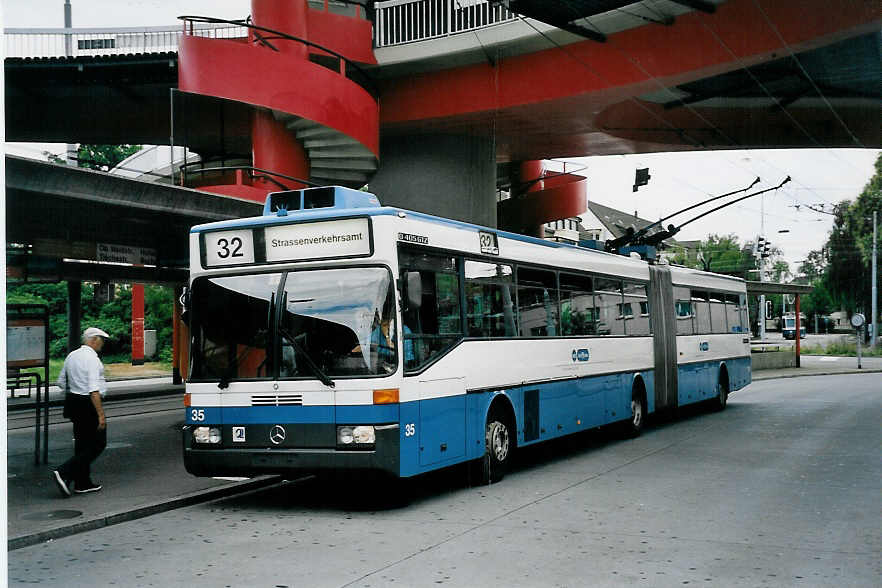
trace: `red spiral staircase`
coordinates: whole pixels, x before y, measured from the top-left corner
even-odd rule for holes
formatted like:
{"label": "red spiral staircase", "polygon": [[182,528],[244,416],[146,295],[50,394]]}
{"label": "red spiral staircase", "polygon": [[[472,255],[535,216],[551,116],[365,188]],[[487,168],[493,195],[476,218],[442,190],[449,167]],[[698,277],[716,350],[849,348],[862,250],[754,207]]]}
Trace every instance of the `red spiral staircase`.
{"label": "red spiral staircase", "polygon": [[204,164],[200,168],[216,171],[207,175],[190,166],[184,183],[201,190],[262,201],[267,193],[284,187],[294,189],[305,186],[298,179],[317,184],[334,184],[355,187],[364,186],[377,170],[379,147],[379,106],[367,77],[361,74],[360,65],[374,64],[371,23],[363,18],[357,6],[353,17],[330,13],[326,2],[323,10],[313,8],[305,1],[252,0],[252,15],[247,21],[229,21],[249,28],[248,39],[213,39],[196,36],[188,23],[221,20],[204,17],[184,17],[186,34],[180,43],[178,89],[184,93],[235,103],[241,113],[245,108],[249,115],[251,158],[232,158],[236,166],[213,167],[210,162],[227,154],[201,153]]}

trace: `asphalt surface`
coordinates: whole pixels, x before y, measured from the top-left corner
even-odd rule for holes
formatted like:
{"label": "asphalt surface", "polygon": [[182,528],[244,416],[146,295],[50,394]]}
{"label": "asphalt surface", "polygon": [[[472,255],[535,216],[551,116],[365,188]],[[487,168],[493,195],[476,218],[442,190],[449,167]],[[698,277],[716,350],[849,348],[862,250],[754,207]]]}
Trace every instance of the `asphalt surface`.
{"label": "asphalt surface", "polygon": [[[11,550],[90,530],[120,523],[200,502],[281,483],[279,478],[266,477],[249,480],[224,480],[193,477],[184,470],[181,457],[180,427],[183,423],[182,396],[184,386],[173,386],[169,377],[109,383],[106,404],[108,419],[108,447],[93,467],[94,477],[105,486],[101,492],[62,498],[51,476],[52,467],[60,464],[73,454],[72,427],[60,415],[60,405],[50,409],[49,464],[35,464],[33,420],[28,421],[35,411],[32,399],[8,398],[8,480],[8,546]],[[882,372],[882,358],[865,358],[859,371],[855,358],[804,357],[802,367],[754,372],[753,381],[800,376]],[[50,389],[50,399],[58,403],[61,391]],[[142,419],[149,419],[151,426],[145,426]]]}
{"label": "asphalt surface", "polygon": [[11,551],[8,570],[10,585],[38,584],[65,588],[103,586],[251,586],[480,588],[485,586],[526,587],[624,586],[673,587],[877,587],[882,585],[882,533],[879,526],[882,471],[878,448],[882,446],[880,374],[845,375],[758,381],[733,395],[726,411],[684,410],[676,420],[653,422],[638,439],[624,440],[603,432],[573,436],[519,452],[518,462],[501,483],[490,486],[468,485],[463,470],[450,469],[415,479],[402,503],[381,500],[386,488],[353,478],[325,482],[306,480],[273,486]]}

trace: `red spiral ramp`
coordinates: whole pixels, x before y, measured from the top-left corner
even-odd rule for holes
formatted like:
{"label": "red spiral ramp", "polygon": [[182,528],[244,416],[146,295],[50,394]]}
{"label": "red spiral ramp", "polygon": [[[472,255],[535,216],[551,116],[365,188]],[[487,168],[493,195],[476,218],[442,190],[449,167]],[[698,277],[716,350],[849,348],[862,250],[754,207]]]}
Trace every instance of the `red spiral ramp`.
{"label": "red spiral ramp", "polygon": [[[578,216],[587,210],[587,177],[571,173],[550,172],[542,168],[540,162],[526,162],[522,167],[522,175],[525,171],[528,179],[520,184],[522,189],[526,189],[526,193],[499,202],[497,206],[498,225],[500,229],[544,238],[544,225],[549,222]],[[539,175],[531,175],[537,171]]]}
{"label": "red spiral ramp", "polygon": [[[358,16],[344,16],[310,8],[305,1],[253,0],[249,39],[212,39],[185,34],[179,46],[179,90],[188,94],[214,98],[246,106],[250,111],[251,164],[269,179],[252,179],[242,173],[226,173],[221,180],[195,182],[203,190],[262,201],[267,192],[280,189],[279,182],[290,188],[303,187],[283,177],[301,178],[320,184],[334,184],[356,187],[364,186],[377,170],[379,147],[379,105],[365,82],[358,83],[352,74],[360,64],[376,63],[372,51],[371,24]],[[216,129],[188,129],[188,135],[217,133]]]}

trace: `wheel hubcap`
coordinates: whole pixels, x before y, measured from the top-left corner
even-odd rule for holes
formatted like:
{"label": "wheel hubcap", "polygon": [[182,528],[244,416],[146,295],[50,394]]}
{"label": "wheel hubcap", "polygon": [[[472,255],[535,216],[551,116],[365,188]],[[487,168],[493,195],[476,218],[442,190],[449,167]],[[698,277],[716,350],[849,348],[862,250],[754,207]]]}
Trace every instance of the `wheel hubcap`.
{"label": "wheel hubcap", "polygon": [[501,462],[506,459],[509,449],[509,440],[507,428],[503,424],[496,422],[491,439],[491,450],[496,459]]}
{"label": "wheel hubcap", "polygon": [[642,421],[642,403],[636,399],[632,399],[631,405],[632,413],[632,422],[635,427],[639,427]]}

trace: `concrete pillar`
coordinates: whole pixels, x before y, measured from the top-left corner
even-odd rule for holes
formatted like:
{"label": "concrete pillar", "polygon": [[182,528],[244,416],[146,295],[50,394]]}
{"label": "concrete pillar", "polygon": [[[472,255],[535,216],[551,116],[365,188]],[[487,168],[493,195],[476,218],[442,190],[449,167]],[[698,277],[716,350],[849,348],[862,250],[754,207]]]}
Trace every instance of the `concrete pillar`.
{"label": "concrete pillar", "polygon": [[81,312],[81,303],[82,283],[79,281],[67,281],[68,300],[67,311],[68,335],[68,352],[72,352],[80,347],[82,343]]}
{"label": "concrete pillar", "polygon": [[384,137],[381,143],[379,171],[369,184],[370,191],[377,195],[383,205],[394,206],[496,228],[496,174],[495,145],[492,138],[470,135],[420,134],[415,136]]}

